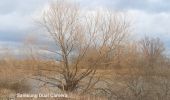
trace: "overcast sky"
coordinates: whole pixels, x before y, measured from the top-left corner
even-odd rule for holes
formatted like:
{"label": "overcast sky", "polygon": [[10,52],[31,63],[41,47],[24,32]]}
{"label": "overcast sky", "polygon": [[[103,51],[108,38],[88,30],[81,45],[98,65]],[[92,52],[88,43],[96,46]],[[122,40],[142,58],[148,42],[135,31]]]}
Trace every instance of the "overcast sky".
{"label": "overcast sky", "polygon": [[[102,8],[107,8],[112,10],[121,11],[127,13],[129,16],[133,21],[133,26],[136,37],[139,37],[143,35],[147,35],[156,37],[160,37],[165,43],[169,50],[170,46],[170,0],[72,0],[78,2],[81,6],[83,8],[91,9]],[[38,36],[38,28],[36,27],[35,20],[37,16],[39,16],[43,8],[48,4],[50,0],[0,0],[0,47],[17,44],[21,42],[25,37],[30,36],[30,34],[37,34]]]}

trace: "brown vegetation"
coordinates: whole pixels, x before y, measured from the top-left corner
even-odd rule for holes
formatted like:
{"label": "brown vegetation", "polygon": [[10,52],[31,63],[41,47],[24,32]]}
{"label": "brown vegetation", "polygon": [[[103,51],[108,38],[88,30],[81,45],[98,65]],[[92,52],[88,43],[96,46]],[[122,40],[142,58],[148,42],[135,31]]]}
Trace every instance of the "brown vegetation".
{"label": "brown vegetation", "polygon": [[109,11],[101,12],[91,12],[85,13],[80,10],[79,7],[64,1],[59,1],[55,3],[52,3],[49,8],[45,12],[40,23],[47,31],[57,48],[56,52],[49,50],[59,57],[59,59],[43,59],[34,48],[30,48],[27,52],[26,58],[22,59],[18,59],[8,53],[0,59],[0,68],[1,66],[0,75],[0,95],[5,96],[11,93],[31,93],[34,85],[38,86],[38,90],[41,94],[43,88],[47,94],[49,92],[62,93],[71,93],[73,98],[70,100],[82,100],[86,99],[91,100],[91,99],[102,100],[106,99],[113,100],[170,100],[170,68],[169,70],[170,61],[168,57],[166,56],[164,44],[157,38],[145,37],[137,41],[128,40],[130,25],[121,14]]}

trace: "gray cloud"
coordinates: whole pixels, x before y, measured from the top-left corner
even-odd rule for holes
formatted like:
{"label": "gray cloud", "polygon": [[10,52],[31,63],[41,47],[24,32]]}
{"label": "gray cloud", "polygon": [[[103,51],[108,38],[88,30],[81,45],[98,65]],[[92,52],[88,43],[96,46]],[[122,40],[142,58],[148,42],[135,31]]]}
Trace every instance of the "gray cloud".
{"label": "gray cloud", "polygon": [[170,1],[168,0],[77,0],[78,2],[84,6],[93,7],[91,8],[98,6],[100,6],[116,10],[122,10],[120,11],[124,10],[126,11],[130,9],[141,10],[152,13],[168,12],[170,12]]}
{"label": "gray cloud", "polygon": [[116,5],[117,5],[117,8],[122,9],[126,9],[124,10],[131,9],[142,10],[148,12],[169,12],[170,10],[170,6],[169,8],[170,2],[169,0],[116,0],[119,1]]}
{"label": "gray cloud", "polygon": [[[162,38],[165,38],[165,42],[167,43],[167,46],[170,46],[167,42],[169,42],[168,40],[170,36],[166,34],[170,34],[170,28],[169,30],[170,23],[168,22],[170,18],[170,0],[71,0],[78,2],[82,8],[88,8],[93,9],[99,7],[108,8],[114,10],[122,11],[126,12],[135,23],[134,25],[135,27],[135,33],[140,36],[144,34],[155,36],[162,36]],[[36,31],[33,30],[36,30],[35,25],[34,19],[36,16],[40,16],[41,11],[48,2],[49,4],[49,0],[0,0],[0,41],[20,42],[24,36],[28,36],[31,33]],[[42,39],[44,37],[40,36],[39,37],[46,42],[47,40]]]}
{"label": "gray cloud", "polygon": [[6,41],[13,42],[20,42],[24,40],[22,39],[31,33],[35,30],[35,24],[34,19],[36,15],[37,17],[39,13],[46,3],[48,3],[48,0],[0,0],[0,41],[2,42]]}
{"label": "gray cloud", "polygon": [[0,12],[1,16],[3,14],[8,14],[16,12],[21,14],[25,14],[29,15],[30,14],[36,9],[43,7],[43,3],[44,5],[47,1],[48,3],[48,0],[0,0],[1,4],[0,2]]}

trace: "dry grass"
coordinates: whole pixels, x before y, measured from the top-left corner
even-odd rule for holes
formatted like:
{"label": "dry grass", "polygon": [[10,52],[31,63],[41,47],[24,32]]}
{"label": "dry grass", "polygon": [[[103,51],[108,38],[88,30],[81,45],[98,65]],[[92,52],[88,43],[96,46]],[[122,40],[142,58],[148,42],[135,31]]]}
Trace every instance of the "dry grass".
{"label": "dry grass", "polygon": [[[0,63],[0,68],[1,66],[0,73],[0,100],[2,99],[4,100],[8,100],[11,94],[22,93],[29,93],[30,89],[30,85],[28,85],[26,80],[23,80],[26,78],[31,75],[33,75],[37,73],[38,68],[36,67],[41,66],[45,69],[49,69],[50,71],[50,66],[53,66],[54,63],[50,61],[46,61],[24,60],[18,60],[10,58],[10,59],[1,60]],[[82,96],[74,94],[70,94],[69,97],[70,98],[36,98],[38,99],[32,98],[16,98],[16,100],[106,100],[106,98],[96,96],[84,95]]]}
{"label": "dry grass", "polygon": [[22,71],[24,70],[18,69],[15,67],[18,62],[15,60],[11,58],[9,58],[7,59],[1,60],[0,63],[1,61],[0,65],[1,69],[0,70],[0,96],[4,97],[5,95],[5,97],[12,93],[23,92],[27,92],[31,90],[30,85],[29,87],[29,83],[28,85],[26,80],[24,80],[24,79],[26,75],[27,74]]}

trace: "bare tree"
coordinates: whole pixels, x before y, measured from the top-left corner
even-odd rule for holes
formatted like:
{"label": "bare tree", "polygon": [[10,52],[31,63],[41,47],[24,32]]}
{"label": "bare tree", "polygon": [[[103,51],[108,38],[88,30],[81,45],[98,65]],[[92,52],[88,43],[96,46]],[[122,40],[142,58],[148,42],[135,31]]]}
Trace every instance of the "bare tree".
{"label": "bare tree", "polygon": [[113,61],[109,60],[108,59],[107,63],[103,63],[102,61],[112,56],[116,47],[122,42],[127,35],[129,31],[129,23],[127,23],[123,17],[118,14],[113,14],[115,13],[107,11],[105,12],[97,12],[99,13],[87,12],[88,13],[81,12],[79,8],[73,4],[69,3],[65,1],[58,1],[51,4],[48,10],[44,13],[42,25],[45,27],[53,39],[56,45],[59,50],[51,51],[59,55],[61,59],[59,60],[60,64],[55,66],[54,70],[44,69],[40,70],[53,72],[61,78],[55,77],[47,77],[57,82],[43,81],[53,85],[64,91],[70,91],[83,90],[83,93],[90,91],[96,86],[100,79],[100,75],[96,75],[98,67],[109,63]]}
{"label": "bare tree", "polygon": [[152,67],[155,62],[156,64],[156,62],[159,58],[163,56],[163,53],[165,49],[163,44],[160,40],[159,38],[152,38],[146,37],[140,41],[141,45],[141,48],[144,56],[147,61],[148,59],[149,65],[150,66]]}
{"label": "bare tree", "polygon": [[[165,66],[161,61],[164,56],[163,54],[165,49],[163,44],[160,40],[159,38],[152,38],[146,37],[140,40],[139,50],[141,50],[137,52],[139,52],[141,56],[137,55],[139,56],[137,57],[143,57],[139,59],[137,60],[141,60],[139,65],[136,65],[139,67],[136,67],[139,71],[138,70],[139,74],[136,74],[131,77],[131,79],[126,80],[128,83],[128,85],[127,85],[130,91],[132,91],[132,94],[134,94],[134,96],[130,96],[131,99],[129,100],[145,100],[156,99],[158,94],[158,100],[163,100],[159,98],[166,98],[167,98],[167,94],[166,96],[165,95],[167,92],[168,88],[166,86],[167,86],[167,82],[165,86],[164,78],[167,75],[163,74],[165,75],[160,74],[163,73],[159,71],[161,66]],[[166,87],[165,90],[159,89],[159,87]],[[164,97],[160,97],[163,95],[164,95]],[[160,67],[160,63],[162,64]],[[162,91],[161,93],[159,92]],[[134,77],[136,78],[133,78]]]}

